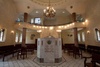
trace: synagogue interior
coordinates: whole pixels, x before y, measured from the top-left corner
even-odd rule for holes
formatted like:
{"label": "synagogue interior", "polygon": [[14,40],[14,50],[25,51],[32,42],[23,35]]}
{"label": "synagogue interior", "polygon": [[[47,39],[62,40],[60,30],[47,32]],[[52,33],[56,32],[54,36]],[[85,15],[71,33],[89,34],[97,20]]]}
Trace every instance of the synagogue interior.
{"label": "synagogue interior", "polygon": [[100,67],[100,0],[0,0],[0,67]]}

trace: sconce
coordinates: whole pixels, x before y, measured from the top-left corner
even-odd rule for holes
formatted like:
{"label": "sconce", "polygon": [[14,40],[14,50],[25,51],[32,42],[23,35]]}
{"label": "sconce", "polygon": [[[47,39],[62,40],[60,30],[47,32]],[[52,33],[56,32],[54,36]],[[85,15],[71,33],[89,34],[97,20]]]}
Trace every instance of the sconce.
{"label": "sconce", "polygon": [[88,34],[91,32],[88,30],[87,33]]}
{"label": "sconce", "polygon": [[12,29],[11,33],[14,34],[14,31]]}
{"label": "sconce", "polygon": [[68,34],[67,36],[72,37],[73,35],[72,34]]}

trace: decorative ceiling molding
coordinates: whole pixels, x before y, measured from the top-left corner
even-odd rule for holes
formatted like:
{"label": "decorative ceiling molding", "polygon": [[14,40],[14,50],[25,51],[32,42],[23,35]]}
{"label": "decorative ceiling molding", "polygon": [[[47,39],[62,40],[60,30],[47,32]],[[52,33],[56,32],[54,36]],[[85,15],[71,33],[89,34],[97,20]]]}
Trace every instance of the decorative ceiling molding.
{"label": "decorative ceiling molding", "polygon": [[[67,1],[65,0],[50,0],[51,3],[51,6],[55,6],[62,5]],[[33,2],[40,5],[44,6],[48,6],[49,1],[48,3],[49,0],[30,0]]]}

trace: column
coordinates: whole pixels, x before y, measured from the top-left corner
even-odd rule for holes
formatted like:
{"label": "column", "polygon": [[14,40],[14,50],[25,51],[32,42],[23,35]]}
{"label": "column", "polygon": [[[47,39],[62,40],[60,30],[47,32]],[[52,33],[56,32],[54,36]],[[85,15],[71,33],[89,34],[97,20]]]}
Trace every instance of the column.
{"label": "column", "polygon": [[[74,28],[74,42],[76,47],[78,47],[78,35],[77,28]],[[76,13],[72,13],[72,19],[74,23],[78,22],[76,20]]]}
{"label": "column", "polygon": [[[26,47],[25,42],[26,44],[26,30],[28,29],[24,28],[23,27],[22,36],[22,47]],[[28,14],[26,13],[24,13],[24,23],[27,22]]]}
{"label": "column", "polygon": [[24,22],[27,22],[28,18],[28,13],[24,13]]}

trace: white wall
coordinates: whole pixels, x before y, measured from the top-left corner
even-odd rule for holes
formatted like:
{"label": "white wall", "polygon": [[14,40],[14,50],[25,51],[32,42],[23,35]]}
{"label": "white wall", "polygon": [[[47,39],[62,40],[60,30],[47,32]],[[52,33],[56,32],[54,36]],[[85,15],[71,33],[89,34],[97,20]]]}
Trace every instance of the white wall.
{"label": "white wall", "polygon": [[[35,39],[40,38],[40,34],[36,32],[27,32],[26,35],[26,43],[30,44],[28,43],[32,44],[35,44]],[[32,34],[36,35],[32,38],[34,39],[31,39],[31,36]]]}
{"label": "white wall", "polygon": [[[61,36],[63,40],[63,44],[68,43],[69,44],[73,44],[74,42],[74,36],[73,31],[65,30],[64,29],[61,33]],[[72,36],[71,37],[71,35],[72,35]]]}
{"label": "white wall", "polygon": [[58,25],[67,23],[71,22],[71,15],[67,16],[57,16],[56,19],[50,20],[51,19],[44,20],[43,24],[46,25]]}
{"label": "white wall", "polygon": [[0,0],[0,28],[3,28],[7,30],[6,34],[6,38],[5,42],[0,42],[0,46],[2,46],[14,44],[15,40],[15,34],[12,34],[11,31],[12,30],[16,31],[15,30],[14,25],[16,17],[17,17],[17,13],[15,4],[14,4],[13,0],[8,0],[10,1],[6,0]]}
{"label": "white wall", "polygon": [[96,45],[100,46],[100,42],[97,42],[95,36],[94,28],[99,28],[100,30],[100,0],[90,0],[89,4],[88,2],[89,6],[87,7],[86,14],[86,18],[88,21],[88,25],[86,30],[89,30],[91,32],[88,34],[86,34],[86,45]]}
{"label": "white wall", "polygon": [[[6,38],[5,42],[0,42],[0,46],[3,46],[8,45],[15,44],[15,33],[13,34],[12,35],[11,30],[14,30],[16,33],[16,29],[14,27],[15,21],[17,17],[18,14],[17,13],[16,7],[14,2],[12,1],[14,0],[8,0],[10,1],[6,0],[0,0],[0,28],[2,28],[7,29]],[[86,40],[85,44],[88,45],[96,45],[100,46],[100,42],[97,42],[95,36],[94,28],[96,28],[100,29],[100,0],[89,0],[88,3],[87,9],[86,10],[85,17],[88,21],[88,23],[87,27],[85,31],[86,36]],[[66,36],[69,34],[74,34],[71,32],[62,31],[62,35],[61,33],[63,39],[63,43],[74,43],[74,39],[72,35],[72,37]],[[34,43],[32,39],[31,41],[29,38],[32,33],[27,33],[27,38],[28,38],[26,43]],[[59,24],[67,21],[70,21],[70,19],[63,18],[61,18],[63,20],[67,19],[66,20],[66,21],[60,21],[60,19],[59,20],[55,21],[59,23]],[[90,32],[88,35],[86,32],[88,29]],[[40,37],[39,36],[39,34],[35,34],[38,36],[36,38]]]}

